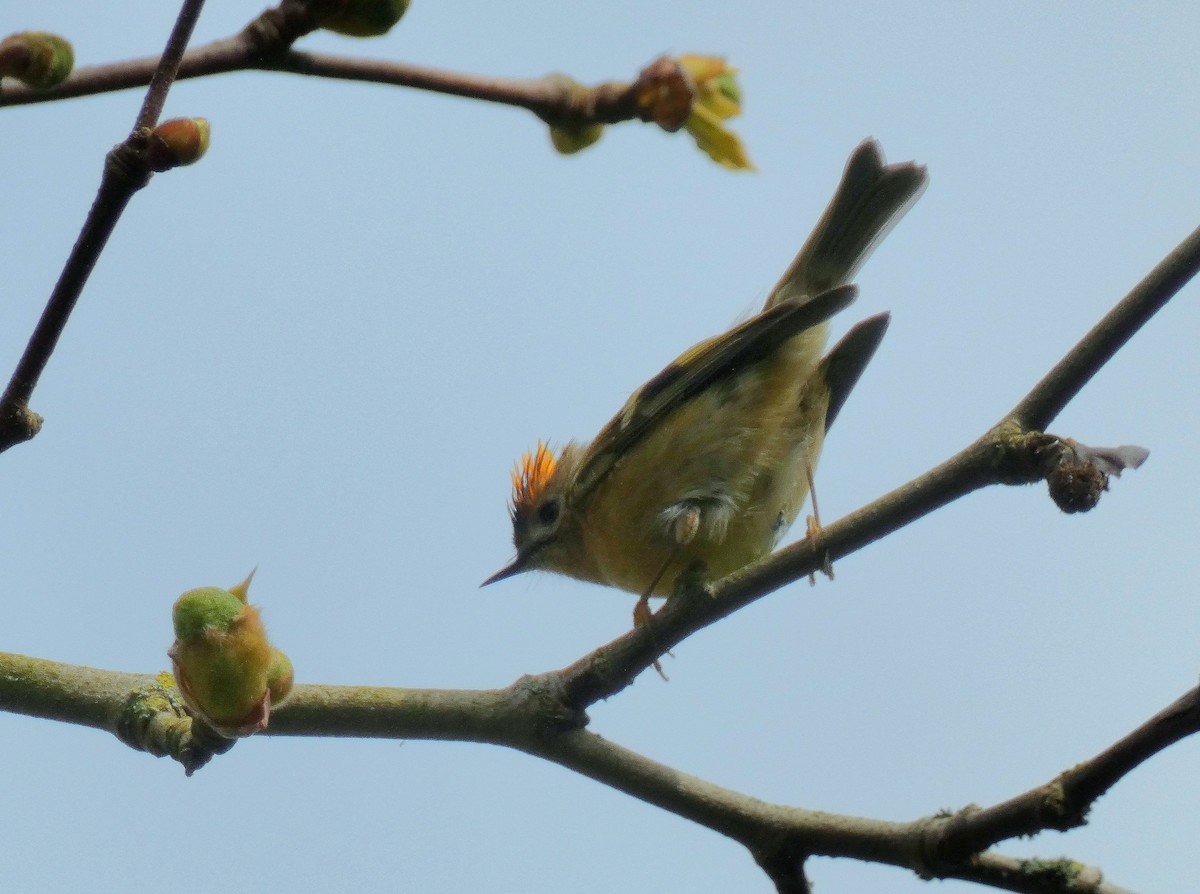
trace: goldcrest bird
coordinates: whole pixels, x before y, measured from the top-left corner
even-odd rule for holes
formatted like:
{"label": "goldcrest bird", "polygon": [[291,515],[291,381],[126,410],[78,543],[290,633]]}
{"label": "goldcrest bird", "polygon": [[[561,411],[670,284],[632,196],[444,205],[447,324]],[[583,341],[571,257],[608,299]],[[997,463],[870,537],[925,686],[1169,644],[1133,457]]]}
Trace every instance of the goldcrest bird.
{"label": "goldcrest bird", "polygon": [[528,570],[547,570],[641,594],[634,618],[639,624],[649,617],[648,597],[670,595],[680,574],[701,570],[711,578],[720,578],[771,552],[803,507],[825,433],[880,342],[889,320],[886,313],[861,322],[822,360],[829,317],[852,302],[857,290],[848,284],[874,247],[918,197],[926,184],[925,168],[912,162],[885,166],[878,144],[868,139],[854,151],[829,207],[757,316],[690,349],[639,389],[589,445],[568,442],[556,457],[544,443],[522,458],[514,472],[511,514],[517,558],[484,582],[484,586]]}

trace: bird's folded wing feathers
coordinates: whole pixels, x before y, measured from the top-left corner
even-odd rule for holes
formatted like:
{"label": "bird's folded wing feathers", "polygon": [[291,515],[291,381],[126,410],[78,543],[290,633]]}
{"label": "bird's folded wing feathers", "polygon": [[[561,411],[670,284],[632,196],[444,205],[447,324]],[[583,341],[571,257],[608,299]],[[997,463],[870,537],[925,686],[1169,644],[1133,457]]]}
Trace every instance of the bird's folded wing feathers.
{"label": "bird's folded wing feathers", "polygon": [[581,506],[595,487],[636,444],[680,407],[722,380],[771,355],[786,340],[825,321],[851,303],[857,295],[857,288],[847,284],[805,301],[785,301],[763,312],[727,333],[698,344],[665,368],[631,396],[622,409],[598,434],[581,463],[572,491],[575,504]]}

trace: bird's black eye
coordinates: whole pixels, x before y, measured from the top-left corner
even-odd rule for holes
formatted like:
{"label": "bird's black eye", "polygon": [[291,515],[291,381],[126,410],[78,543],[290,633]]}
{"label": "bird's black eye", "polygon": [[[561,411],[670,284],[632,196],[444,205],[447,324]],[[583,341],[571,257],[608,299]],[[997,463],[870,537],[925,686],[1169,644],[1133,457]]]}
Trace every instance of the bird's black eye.
{"label": "bird's black eye", "polygon": [[537,514],[538,522],[543,526],[550,526],[555,524],[559,519],[561,508],[561,501],[557,498],[553,498],[548,500],[538,507]]}

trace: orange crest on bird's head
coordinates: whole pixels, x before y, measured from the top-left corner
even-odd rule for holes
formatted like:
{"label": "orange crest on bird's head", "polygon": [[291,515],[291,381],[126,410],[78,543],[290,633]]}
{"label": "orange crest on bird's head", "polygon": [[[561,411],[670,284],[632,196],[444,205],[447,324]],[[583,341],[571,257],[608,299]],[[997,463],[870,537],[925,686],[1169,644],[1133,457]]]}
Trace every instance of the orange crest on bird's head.
{"label": "orange crest on bird's head", "polygon": [[512,500],[514,509],[532,506],[538,498],[556,469],[557,463],[552,451],[546,444],[539,440],[537,448],[533,454],[526,452],[518,462],[512,474],[513,492]]}

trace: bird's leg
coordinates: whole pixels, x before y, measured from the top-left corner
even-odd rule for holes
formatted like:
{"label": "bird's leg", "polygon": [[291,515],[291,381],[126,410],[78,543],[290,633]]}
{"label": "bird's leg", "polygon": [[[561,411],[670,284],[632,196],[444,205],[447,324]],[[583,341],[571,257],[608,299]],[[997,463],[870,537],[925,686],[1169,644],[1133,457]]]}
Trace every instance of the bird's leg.
{"label": "bird's leg", "polygon": [[[636,603],[633,613],[634,628],[649,626],[653,614],[649,605],[649,598],[654,592],[667,570],[678,558],[681,547],[691,542],[699,531],[700,523],[700,511],[698,507],[689,506],[676,517],[672,526],[676,542],[668,556]],[[663,670],[659,661],[655,660],[652,666],[665,681],[669,679]],[[650,632],[653,643],[653,632],[651,628]],[[666,655],[674,655],[668,650]]]}
{"label": "bird's leg", "polygon": [[[812,465],[806,462],[805,466],[813,512],[806,520],[806,539],[813,540],[818,535],[821,529],[819,510]],[[830,580],[834,579],[834,572],[830,555],[827,550],[824,555],[824,559],[821,570]],[[809,574],[810,585],[816,586],[815,572]]]}
{"label": "bird's leg", "polygon": [[[653,614],[649,605],[649,599],[669,565],[674,561],[678,549],[673,549],[667,560],[656,574],[647,589],[641,595],[633,611],[634,628],[647,627],[656,652],[658,648],[651,623]],[[656,658],[653,662],[653,667],[664,681],[670,681],[659,662]],[[667,654],[671,654],[668,649]]]}
{"label": "bird's leg", "polygon": [[[651,623],[653,614],[649,605],[649,599],[668,568],[675,560],[679,550],[677,546],[671,550],[670,554],[636,604],[633,613],[634,628],[645,627],[649,630],[651,640],[657,652],[658,648]],[[662,679],[669,682],[669,678],[665,673],[659,660],[655,659],[653,663],[653,667]],[[668,649],[666,654],[674,656]]]}

